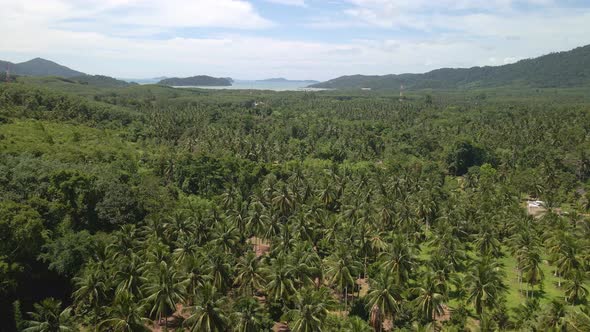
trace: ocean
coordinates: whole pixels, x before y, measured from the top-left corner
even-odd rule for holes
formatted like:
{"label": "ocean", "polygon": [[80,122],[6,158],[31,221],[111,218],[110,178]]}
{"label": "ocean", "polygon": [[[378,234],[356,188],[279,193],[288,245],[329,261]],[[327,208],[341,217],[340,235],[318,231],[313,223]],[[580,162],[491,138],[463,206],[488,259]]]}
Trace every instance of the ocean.
{"label": "ocean", "polygon": [[311,88],[307,88],[308,85],[312,84],[311,82],[301,81],[257,81],[235,80],[232,86],[179,86],[174,88],[192,88],[215,89],[249,90],[261,90],[284,91],[320,91],[326,89]]}

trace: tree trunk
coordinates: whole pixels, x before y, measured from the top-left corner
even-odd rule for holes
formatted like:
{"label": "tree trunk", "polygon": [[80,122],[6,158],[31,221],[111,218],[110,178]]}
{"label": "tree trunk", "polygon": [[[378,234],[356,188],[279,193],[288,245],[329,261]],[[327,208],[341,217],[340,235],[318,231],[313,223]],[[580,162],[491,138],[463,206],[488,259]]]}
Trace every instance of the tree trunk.
{"label": "tree trunk", "polygon": [[348,288],[346,285],[345,290],[345,308],[347,311],[348,307]]}

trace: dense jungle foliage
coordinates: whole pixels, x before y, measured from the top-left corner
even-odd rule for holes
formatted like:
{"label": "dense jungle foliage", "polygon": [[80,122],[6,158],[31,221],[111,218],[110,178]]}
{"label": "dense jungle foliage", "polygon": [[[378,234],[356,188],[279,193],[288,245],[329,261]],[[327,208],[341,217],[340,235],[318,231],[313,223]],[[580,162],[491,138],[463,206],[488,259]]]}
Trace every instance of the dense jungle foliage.
{"label": "dense jungle foliage", "polygon": [[[367,331],[590,330],[588,300],[590,261],[589,185],[590,171],[590,101],[586,92],[573,90],[417,92],[400,101],[396,96],[374,92],[307,92],[211,91],[150,86],[107,88],[49,78],[19,78],[19,82],[0,85],[0,331],[215,331]],[[543,201],[539,208],[527,208],[527,200]]]}

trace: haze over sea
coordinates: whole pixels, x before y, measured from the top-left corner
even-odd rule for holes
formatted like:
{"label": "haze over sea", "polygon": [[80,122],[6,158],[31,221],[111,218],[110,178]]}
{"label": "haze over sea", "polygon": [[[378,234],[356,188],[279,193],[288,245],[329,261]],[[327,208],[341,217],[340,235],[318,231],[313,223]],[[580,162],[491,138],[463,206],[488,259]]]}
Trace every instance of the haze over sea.
{"label": "haze over sea", "polygon": [[244,80],[234,80],[232,86],[182,86],[176,88],[193,88],[216,89],[248,90],[262,90],[285,91],[316,91],[323,90],[325,89],[310,88],[306,87],[314,83],[307,81],[266,81]]}

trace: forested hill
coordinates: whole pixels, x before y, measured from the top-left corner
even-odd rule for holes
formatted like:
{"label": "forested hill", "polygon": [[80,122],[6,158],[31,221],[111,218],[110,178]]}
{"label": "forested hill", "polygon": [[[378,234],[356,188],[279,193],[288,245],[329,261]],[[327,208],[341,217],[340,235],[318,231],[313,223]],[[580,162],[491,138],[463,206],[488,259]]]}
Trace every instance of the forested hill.
{"label": "forested hill", "polygon": [[84,75],[84,73],[77,71],[48,60],[40,58],[36,58],[34,59],[20,63],[13,63],[5,61],[0,61],[0,65],[3,72],[8,68],[12,74],[24,76],[58,76],[67,78]]}
{"label": "forested hill", "polygon": [[408,89],[443,89],[493,87],[513,85],[544,88],[549,87],[576,87],[590,85],[590,44],[565,52],[553,53],[536,58],[523,60],[509,65],[465,68],[446,68],[434,70],[423,74],[409,74],[374,76],[357,75],[341,77],[310,86],[316,88],[353,89],[367,88],[376,89],[399,89],[402,84]]}
{"label": "forested hill", "polygon": [[162,85],[175,86],[231,86],[233,81],[229,78],[217,78],[209,76],[203,75],[199,75],[191,77],[183,78],[170,78],[161,80],[158,84]]}
{"label": "forested hill", "polygon": [[132,85],[138,85],[134,82],[130,83],[125,81],[116,79],[108,76],[98,75],[82,75],[84,76],[72,77],[71,79],[79,83],[104,87],[124,87]]}

